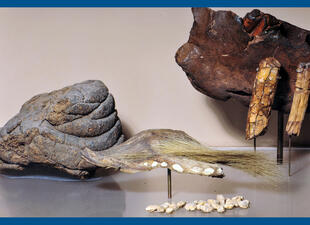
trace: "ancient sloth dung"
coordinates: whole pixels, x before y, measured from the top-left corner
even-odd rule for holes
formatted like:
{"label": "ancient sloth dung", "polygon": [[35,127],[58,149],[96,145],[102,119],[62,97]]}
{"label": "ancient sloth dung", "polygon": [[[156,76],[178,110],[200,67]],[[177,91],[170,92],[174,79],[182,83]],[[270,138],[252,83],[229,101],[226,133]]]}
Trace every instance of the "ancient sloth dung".
{"label": "ancient sloth dung", "polygon": [[85,177],[97,167],[81,158],[81,153],[85,147],[91,148],[92,150],[101,151],[123,142],[124,138],[122,132],[121,123],[114,108],[114,100],[107,88],[101,81],[86,81],[55,91],[35,96],[24,104],[19,113],[6,123],[4,127],[0,129],[0,168],[17,169],[22,169],[30,166],[34,164],[45,164],[65,171],[73,175]]}

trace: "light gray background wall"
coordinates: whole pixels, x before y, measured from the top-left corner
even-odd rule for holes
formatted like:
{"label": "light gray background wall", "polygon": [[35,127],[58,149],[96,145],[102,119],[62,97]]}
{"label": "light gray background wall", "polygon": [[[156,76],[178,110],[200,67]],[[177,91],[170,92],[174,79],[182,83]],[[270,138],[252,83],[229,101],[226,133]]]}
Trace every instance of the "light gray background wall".
{"label": "light gray background wall", "polygon": [[[253,142],[244,140],[247,109],[236,102],[219,102],[205,96],[194,90],[181,68],[175,63],[174,56],[175,52],[188,38],[189,33],[193,20],[190,8],[0,8],[0,100],[1,104],[0,117],[0,126],[4,125],[7,120],[17,113],[24,102],[36,94],[50,91],[78,82],[89,79],[98,79],[103,81],[114,95],[118,111],[127,133],[134,134],[144,129],[155,128],[170,128],[183,130],[202,142],[212,146],[250,146]],[[310,29],[310,9],[304,8],[266,8],[261,10],[306,29]],[[257,140],[258,146],[276,146],[276,112],[273,112],[268,133]],[[302,130],[302,135],[294,140],[294,145],[310,145],[310,141],[307,134],[310,129],[310,119],[308,115]],[[233,11],[242,16],[252,9],[246,8],[234,8]]]}

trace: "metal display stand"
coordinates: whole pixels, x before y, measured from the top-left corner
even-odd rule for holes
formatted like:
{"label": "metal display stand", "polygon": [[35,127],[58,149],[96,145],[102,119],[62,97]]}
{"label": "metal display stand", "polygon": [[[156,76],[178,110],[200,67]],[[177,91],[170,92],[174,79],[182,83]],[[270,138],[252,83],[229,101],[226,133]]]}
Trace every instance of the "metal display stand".
{"label": "metal display stand", "polygon": [[291,140],[292,138],[290,134],[289,136],[289,149],[288,164],[288,175],[291,176]]}
{"label": "metal display stand", "polygon": [[256,152],[256,137],[254,137],[253,146],[254,144],[254,152]]}
{"label": "metal display stand", "polygon": [[171,179],[172,181],[171,176],[171,170],[169,169],[167,169],[167,183],[168,187],[167,185],[168,191],[168,199],[171,199],[172,197],[172,186]]}
{"label": "metal display stand", "polygon": [[[282,111],[278,111],[278,130],[277,147],[277,162],[278,164],[282,164],[283,162],[283,121],[284,115]],[[289,135],[289,139],[288,160],[288,175],[291,176],[291,143],[292,137],[293,136]]]}
{"label": "metal display stand", "polygon": [[282,164],[283,162],[283,123],[284,113],[282,111],[278,111],[278,126],[277,143],[277,162],[278,164]]}
{"label": "metal display stand", "polygon": [[[283,164],[283,136],[284,138],[283,128],[284,114],[282,111],[278,111],[277,130],[277,164]],[[291,141],[292,137],[290,135],[289,137],[288,162],[288,175],[291,176]],[[256,151],[256,138],[254,138],[253,146],[254,148],[255,153]]]}

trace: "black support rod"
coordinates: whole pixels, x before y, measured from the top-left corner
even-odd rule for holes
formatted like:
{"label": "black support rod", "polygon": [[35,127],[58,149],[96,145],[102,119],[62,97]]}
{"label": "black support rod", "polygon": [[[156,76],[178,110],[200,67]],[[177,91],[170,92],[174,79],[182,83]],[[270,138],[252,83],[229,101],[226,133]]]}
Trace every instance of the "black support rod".
{"label": "black support rod", "polygon": [[167,169],[167,177],[168,191],[168,199],[171,199],[172,197],[172,190],[171,175],[171,170],[169,169]]}
{"label": "black support rod", "polygon": [[289,137],[289,150],[288,165],[288,175],[291,176],[291,134]]}
{"label": "black support rod", "polygon": [[283,119],[284,115],[282,111],[278,111],[278,127],[277,144],[277,162],[278,164],[282,164],[283,162]]}

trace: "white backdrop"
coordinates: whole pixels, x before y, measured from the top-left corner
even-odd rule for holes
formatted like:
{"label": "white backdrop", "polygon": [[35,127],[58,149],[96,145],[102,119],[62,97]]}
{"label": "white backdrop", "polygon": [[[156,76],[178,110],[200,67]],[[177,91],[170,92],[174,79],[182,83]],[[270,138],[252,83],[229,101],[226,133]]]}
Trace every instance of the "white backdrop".
{"label": "white backdrop", "polygon": [[[78,82],[89,79],[98,79],[103,81],[114,95],[118,112],[127,133],[134,134],[144,129],[155,128],[165,128],[180,129],[185,131],[202,142],[212,146],[250,146],[253,142],[244,140],[247,109],[239,104],[231,101],[225,102],[216,101],[201,94],[194,89],[179,66],[175,63],[174,56],[175,52],[188,38],[189,33],[193,20],[190,8],[0,8],[0,100],[1,104],[0,117],[0,126],[17,113],[24,102],[36,94],[51,91]],[[280,19],[285,20],[306,29],[310,29],[310,9],[304,8],[268,8],[260,10],[271,13]],[[257,140],[258,146],[276,146],[276,112],[273,112],[269,130],[267,134]],[[295,145],[310,145],[310,140],[306,137],[310,129],[310,119],[306,119],[301,137],[294,140]],[[253,9],[245,8],[234,8],[233,10],[241,16]]]}

